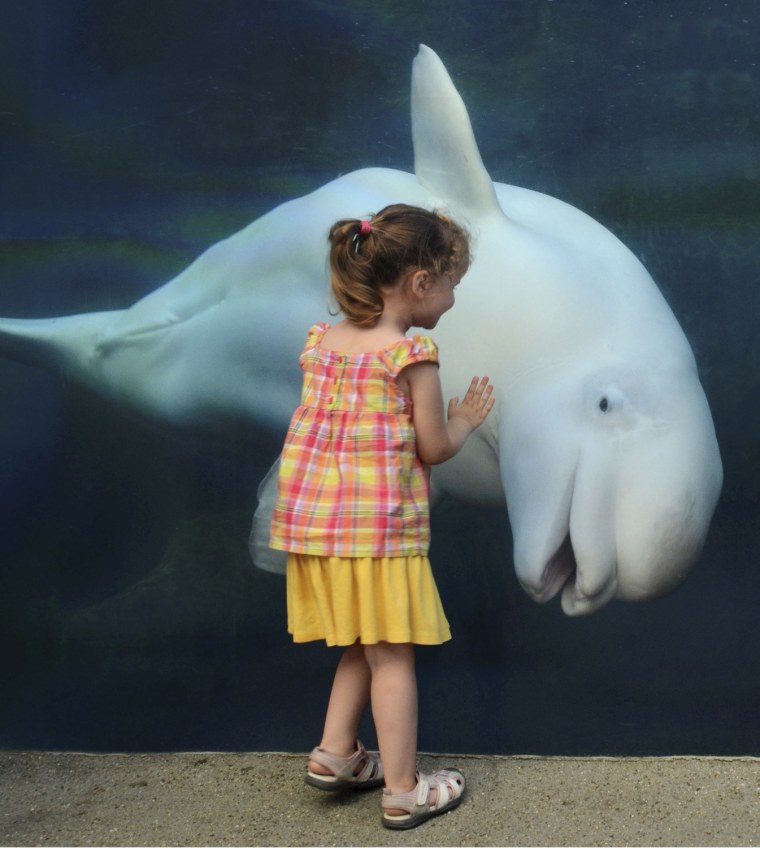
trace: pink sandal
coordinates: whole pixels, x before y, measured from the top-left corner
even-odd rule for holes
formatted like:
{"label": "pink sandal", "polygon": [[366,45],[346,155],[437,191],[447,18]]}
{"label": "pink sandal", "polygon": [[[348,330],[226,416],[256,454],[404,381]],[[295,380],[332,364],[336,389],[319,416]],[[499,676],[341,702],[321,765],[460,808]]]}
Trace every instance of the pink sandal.
{"label": "pink sandal", "polygon": [[367,752],[362,743],[357,740],[357,750],[349,757],[338,757],[318,747],[311,752],[309,759],[330,770],[332,774],[328,775],[320,774],[308,769],[305,782],[323,790],[334,791],[346,789],[369,789],[383,786],[384,776],[379,754]]}
{"label": "pink sandal", "polygon": [[[385,827],[392,829],[407,829],[415,827],[432,817],[454,809],[461,802],[465,788],[465,780],[461,772],[455,769],[442,769],[431,775],[418,774],[418,783],[415,789],[407,793],[391,794],[385,791],[382,800],[383,810],[393,809],[407,811],[401,815],[390,815],[384,812],[382,822]],[[431,789],[437,789],[437,796],[434,804],[429,801]]]}

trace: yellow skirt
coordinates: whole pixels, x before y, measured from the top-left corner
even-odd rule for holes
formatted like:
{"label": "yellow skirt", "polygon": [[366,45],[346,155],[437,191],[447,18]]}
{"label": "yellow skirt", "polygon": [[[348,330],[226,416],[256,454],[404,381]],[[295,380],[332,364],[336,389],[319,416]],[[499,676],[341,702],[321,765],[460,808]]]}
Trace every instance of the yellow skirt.
{"label": "yellow skirt", "polygon": [[289,554],[287,564],[287,595],[288,629],[296,643],[324,639],[329,646],[348,646],[359,640],[363,645],[384,642],[430,645],[440,644],[452,638],[427,556],[364,558],[325,557],[300,554]]}

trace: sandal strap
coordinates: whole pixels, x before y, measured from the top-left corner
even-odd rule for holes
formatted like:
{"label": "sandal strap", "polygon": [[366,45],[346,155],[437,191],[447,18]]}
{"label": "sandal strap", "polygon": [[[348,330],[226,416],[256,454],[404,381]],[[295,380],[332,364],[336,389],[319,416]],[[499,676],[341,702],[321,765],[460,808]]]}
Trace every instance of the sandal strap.
{"label": "sandal strap", "polygon": [[365,760],[364,765],[360,772],[355,775],[355,779],[360,782],[382,778],[383,774],[382,768],[378,754],[374,754],[364,751]]}
{"label": "sandal strap", "polygon": [[464,791],[464,778],[461,772],[455,769],[441,769],[434,774],[426,777],[427,789],[426,796],[429,796],[431,786],[435,786],[438,790],[435,805],[430,805],[433,809],[438,810],[447,805],[452,801],[460,797]]}
{"label": "sandal strap", "polygon": [[[362,743],[357,739],[357,749],[350,757],[340,757],[318,747],[313,749],[310,755],[311,760],[328,769],[338,780],[352,780],[358,782],[364,782],[371,779],[378,779],[382,777],[382,768],[378,756],[368,753]],[[356,769],[362,764],[361,770],[356,774]]]}
{"label": "sandal strap", "polygon": [[[424,775],[418,772],[418,783],[414,790],[406,793],[392,794],[388,793],[384,794],[381,802],[383,809],[399,809],[411,814],[416,810],[437,811],[448,805],[454,800],[460,798],[464,791],[464,776],[457,769],[441,769],[431,775]],[[437,796],[434,803],[429,803],[430,791],[434,786],[437,790]]]}

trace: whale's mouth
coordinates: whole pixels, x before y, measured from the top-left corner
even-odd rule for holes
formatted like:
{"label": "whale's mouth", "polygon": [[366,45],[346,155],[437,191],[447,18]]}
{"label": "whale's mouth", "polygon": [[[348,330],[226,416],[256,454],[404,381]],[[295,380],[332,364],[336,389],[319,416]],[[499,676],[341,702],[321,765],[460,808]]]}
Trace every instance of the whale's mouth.
{"label": "whale's mouth", "polygon": [[538,592],[531,592],[532,597],[539,603],[545,603],[561,593],[562,598],[561,605],[564,612],[570,616],[580,616],[587,615],[601,608],[616,596],[618,591],[618,581],[614,570],[599,584],[598,591],[589,593],[584,590],[584,584],[582,570],[578,565],[569,530],[558,549],[546,564],[542,575],[541,586]]}
{"label": "whale's mouth", "polygon": [[540,603],[548,602],[567,587],[574,587],[577,576],[577,563],[569,531],[568,531],[559,547],[548,561],[543,571],[540,589],[537,593],[533,592],[534,599]]}

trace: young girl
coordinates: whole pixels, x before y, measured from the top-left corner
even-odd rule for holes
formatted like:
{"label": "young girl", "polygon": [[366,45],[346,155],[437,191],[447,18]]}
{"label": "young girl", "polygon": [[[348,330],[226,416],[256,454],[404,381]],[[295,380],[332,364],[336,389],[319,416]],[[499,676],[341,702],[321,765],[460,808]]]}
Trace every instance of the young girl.
{"label": "young girl", "polygon": [[[300,362],[304,377],[302,401],[293,416],[282,453],[277,503],[273,515],[270,545],[287,553],[287,602],[289,631],[296,643],[324,639],[328,645],[347,646],[336,671],[320,745],[310,755],[306,782],[323,789],[368,788],[383,785],[383,824],[388,828],[408,829],[459,804],[466,786],[461,772],[448,768],[427,776],[417,772],[417,694],[413,644],[441,644],[451,637],[429,563],[429,467],[453,457],[494,406],[488,378],[474,378],[463,400],[452,399],[445,415],[435,343],[427,336],[406,337],[411,326],[433,329],[442,315],[454,305],[454,290],[470,264],[469,244],[465,231],[446,217],[420,208],[393,204],[366,221],[341,219],[329,232],[332,293],[345,319],[333,326],[317,323],[309,332]],[[370,701],[381,754],[368,753],[356,738],[361,716]]]}

